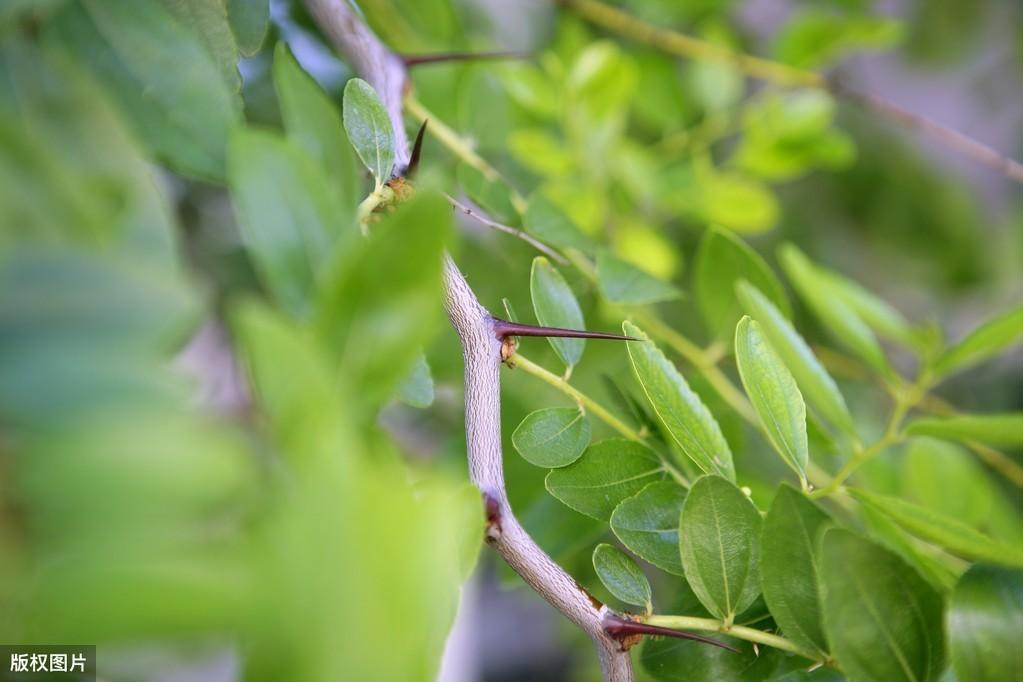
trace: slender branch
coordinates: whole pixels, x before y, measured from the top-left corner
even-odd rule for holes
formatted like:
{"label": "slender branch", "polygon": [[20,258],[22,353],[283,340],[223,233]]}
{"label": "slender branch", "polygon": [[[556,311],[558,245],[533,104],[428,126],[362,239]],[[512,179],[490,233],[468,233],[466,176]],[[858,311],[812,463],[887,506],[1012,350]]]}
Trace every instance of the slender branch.
{"label": "slender branch", "polygon": [[[596,646],[606,682],[631,682],[634,678],[631,659],[624,643],[604,628],[613,625],[616,614],[589,594],[539,547],[514,516],[506,492],[503,470],[500,401],[500,371],[502,360],[502,342],[495,330],[494,319],[480,303],[450,256],[445,254],[443,273],[446,311],[461,340],[465,369],[465,423],[470,478],[481,492],[484,500],[487,540],[523,580],[590,637]],[[398,165],[406,168],[409,160],[408,142],[400,109],[407,82],[404,64],[361,21],[346,0],[305,0],[310,12],[330,39],[348,58],[359,74],[375,87],[388,110],[395,133]],[[430,128],[435,133],[445,129],[435,123]],[[417,103],[413,95],[407,101]]]}
{"label": "slender branch", "polygon": [[522,230],[493,220],[452,197],[446,194],[447,198],[454,207],[484,225],[516,237],[524,241],[560,264],[568,264],[566,258],[550,247]]}
{"label": "slender branch", "polygon": [[612,32],[683,58],[724,63],[734,66],[750,77],[787,87],[806,87],[824,90],[875,114],[931,137],[945,146],[992,169],[1017,182],[1023,183],[1023,164],[960,132],[905,109],[876,95],[857,91],[834,79],[829,79],[818,73],[762,58],[752,56],[687,35],[652,25],[597,0],[558,0],[565,6],[586,19]]}
{"label": "slender branch", "polygon": [[818,655],[802,648],[786,638],[749,627],[736,625],[727,626],[723,621],[707,618],[668,615],[652,615],[644,619],[647,624],[673,629],[718,632],[748,641],[769,646],[796,654],[810,660],[824,663]]}

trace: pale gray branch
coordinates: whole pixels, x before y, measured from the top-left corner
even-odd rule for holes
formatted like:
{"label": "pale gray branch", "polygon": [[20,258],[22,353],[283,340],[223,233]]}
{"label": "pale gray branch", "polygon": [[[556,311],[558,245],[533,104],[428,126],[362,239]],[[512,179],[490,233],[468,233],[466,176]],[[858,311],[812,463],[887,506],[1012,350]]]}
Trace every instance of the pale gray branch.
{"label": "pale gray branch", "polygon": [[[480,303],[450,256],[444,256],[445,309],[461,340],[465,369],[465,421],[470,478],[483,494],[487,521],[487,540],[525,581],[553,606],[589,635],[596,645],[606,682],[629,682],[634,679],[630,655],[605,629],[606,619],[618,621],[617,615],[590,595],[540,548],[516,519],[509,504],[504,481],[500,408],[501,341],[495,330],[493,318]],[[305,0],[311,13],[326,34],[365,80],[375,87],[388,108],[398,141],[400,168],[408,162],[408,143],[400,108],[406,82],[404,65],[362,22],[345,0]]]}

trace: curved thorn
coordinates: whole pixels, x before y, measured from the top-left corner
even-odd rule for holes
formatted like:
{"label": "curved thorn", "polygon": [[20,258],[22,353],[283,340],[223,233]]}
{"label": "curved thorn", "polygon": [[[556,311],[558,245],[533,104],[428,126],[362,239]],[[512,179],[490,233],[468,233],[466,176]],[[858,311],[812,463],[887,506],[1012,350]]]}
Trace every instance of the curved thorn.
{"label": "curved thorn", "polygon": [[567,329],[563,328],[538,326],[511,322],[492,317],[494,330],[497,337],[502,340],[508,336],[549,337],[598,339],[632,341],[642,341],[638,338],[609,333]]}
{"label": "curved thorn", "polygon": [[428,118],[422,124],[417,134],[412,150],[410,160],[405,173],[405,177],[412,178],[415,174],[419,165],[423,141],[428,122]]}

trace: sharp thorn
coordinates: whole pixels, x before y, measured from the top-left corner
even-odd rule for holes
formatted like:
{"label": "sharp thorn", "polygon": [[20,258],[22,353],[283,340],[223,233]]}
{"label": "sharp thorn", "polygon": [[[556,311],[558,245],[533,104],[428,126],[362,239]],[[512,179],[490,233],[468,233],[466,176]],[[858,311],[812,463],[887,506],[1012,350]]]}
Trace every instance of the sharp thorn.
{"label": "sharp thorn", "polygon": [[412,178],[415,174],[419,165],[424,135],[428,122],[428,118],[422,124],[417,134],[413,147],[409,163],[405,173],[405,177]]}
{"label": "sharp thorn", "polygon": [[606,616],[603,628],[613,638],[620,639],[632,635],[650,635],[692,640],[726,649],[736,653],[742,653],[739,649],[719,640],[689,632],[651,625],[626,619],[619,616]]}
{"label": "sharp thorn", "polygon": [[410,68],[422,65],[448,62],[507,59],[528,59],[531,55],[525,52],[508,51],[476,52],[452,52],[418,55],[402,55],[401,58],[406,68]]}
{"label": "sharp thorn", "polygon": [[497,337],[502,340],[509,336],[551,337],[599,339],[611,340],[640,341],[641,339],[616,334],[530,325],[505,321],[498,318],[492,318],[494,330]]}

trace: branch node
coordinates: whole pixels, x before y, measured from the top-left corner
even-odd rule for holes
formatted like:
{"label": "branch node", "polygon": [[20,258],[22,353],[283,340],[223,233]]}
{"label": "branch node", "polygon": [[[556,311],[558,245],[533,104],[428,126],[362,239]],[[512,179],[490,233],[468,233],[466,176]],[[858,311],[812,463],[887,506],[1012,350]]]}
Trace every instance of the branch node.
{"label": "branch node", "polygon": [[643,635],[660,636],[691,640],[727,649],[735,653],[741,653],[737,648],[718,640],[689,632],[651,625],[639,621],[639,617],[631,614],[618,614],[608,611],[603,618],[603,628],[608,635],[621,643],[624,649],[634,645]]}
{"label": "branch node", "polygon": [[488,492],[484,492],[483,497],[486,523],[485,530],[485,538],[487,542],[491,544],[500,539],[502,533],[501,522],[501,509],[500,500],[495,496]]}

